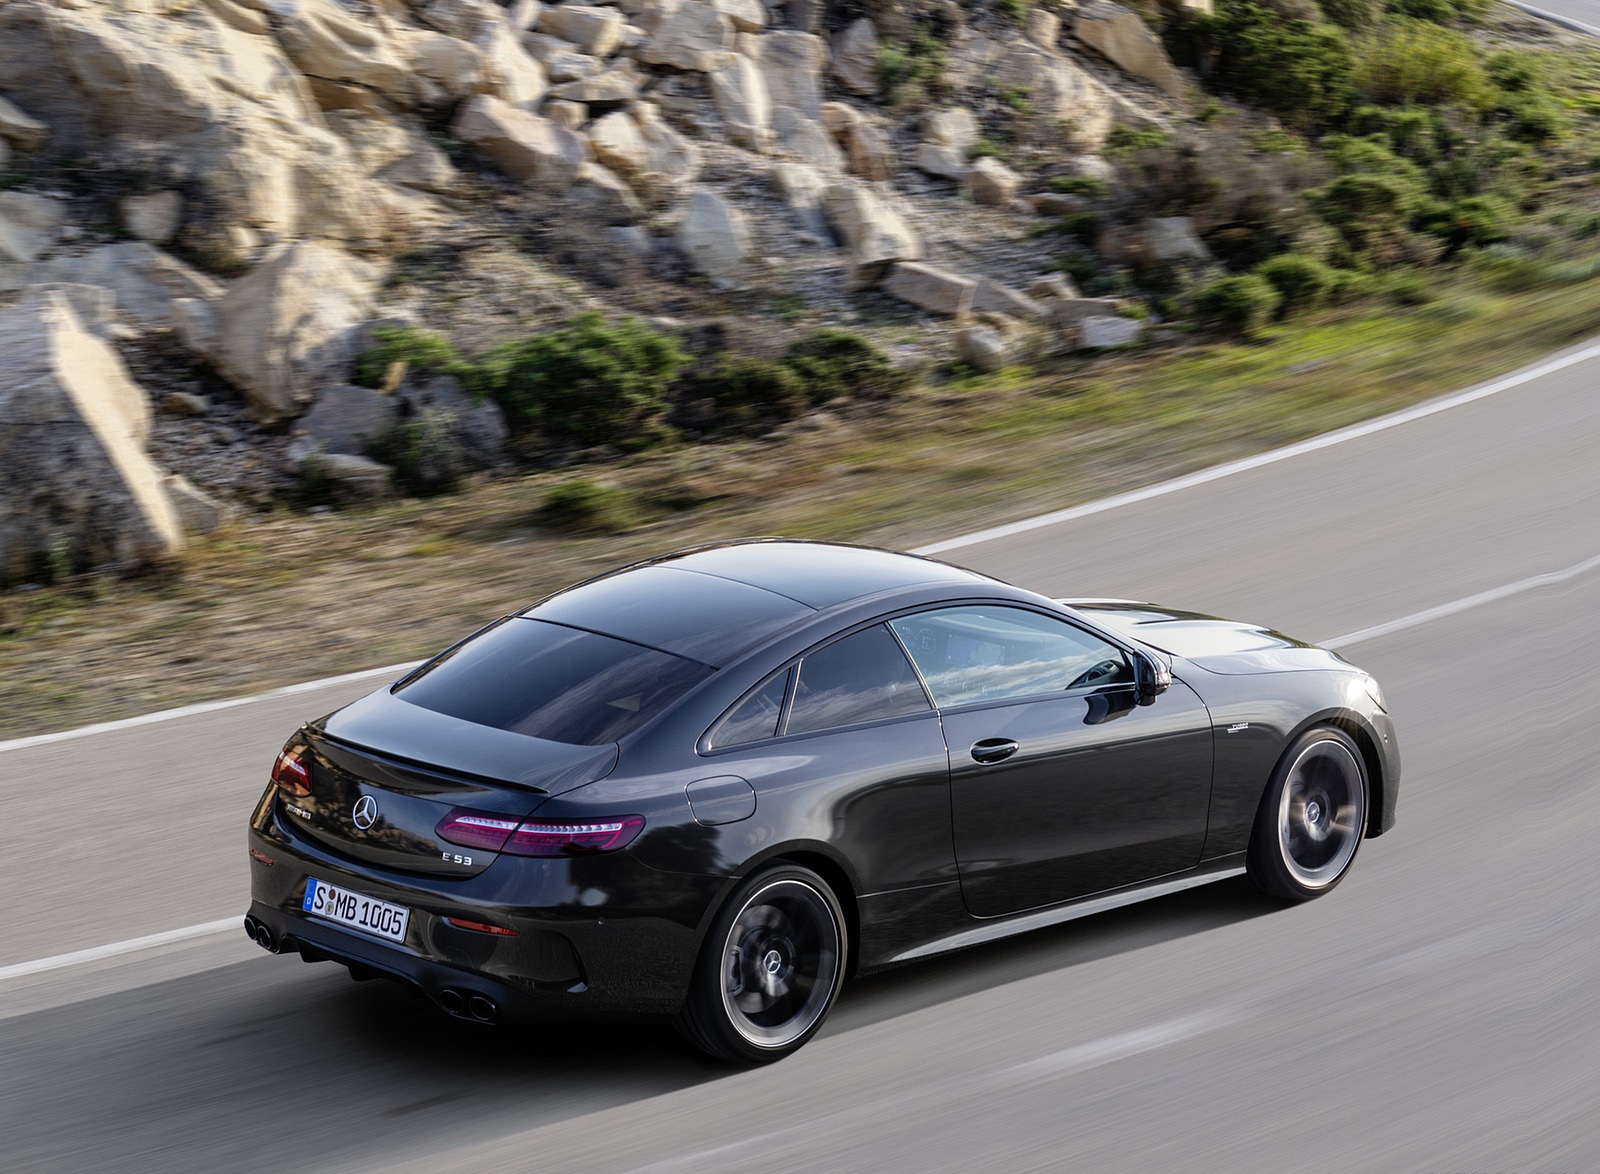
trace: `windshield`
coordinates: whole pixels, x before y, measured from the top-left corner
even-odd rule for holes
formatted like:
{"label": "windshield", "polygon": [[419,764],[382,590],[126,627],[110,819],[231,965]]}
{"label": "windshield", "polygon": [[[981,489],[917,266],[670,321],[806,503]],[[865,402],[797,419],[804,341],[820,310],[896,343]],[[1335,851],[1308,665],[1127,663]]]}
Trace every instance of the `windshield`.
{"label": "windshield", "polygon": [[407,702],[473,723],[567,744],[597,745],[616,741],[654,716],[714,671],[702,664],[616,638],[524,617],[514,617],[463,643],[394,691]]}

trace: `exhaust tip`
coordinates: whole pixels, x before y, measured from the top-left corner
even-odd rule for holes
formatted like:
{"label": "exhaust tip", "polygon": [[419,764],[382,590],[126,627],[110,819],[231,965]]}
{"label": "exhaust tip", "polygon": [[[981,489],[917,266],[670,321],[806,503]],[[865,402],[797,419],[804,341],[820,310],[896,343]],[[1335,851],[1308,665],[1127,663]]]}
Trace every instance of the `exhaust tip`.
{"label": "exhaust tip", "polygon": [[491,1000],[483,996],[475,995],[468,1001],[468,1009],[473,1018],[482,1022],[494,1022],[499,1016],[499,1007]]}
{"label": "exhaust tip", "polygon": [[461,992],[448,988],[444,988],[439,991],[436,997],[440,1007],[450,1014],[458,1016],[463,1015],[466,1010],[466,1001]]}
{"label": "exhaust tip", "polygon": [[243,920],[243,928],[249,938],[253,942],[257,940],[257,922],[253,915],[247,915]]}
{"label": "exhaust tip", "polygon": [[246,927],[247,931],[253,940],[261,947],[271,953],[277,953],[279,948],[272,930],[268,925],[258,919],[252,917],[247,920]]}

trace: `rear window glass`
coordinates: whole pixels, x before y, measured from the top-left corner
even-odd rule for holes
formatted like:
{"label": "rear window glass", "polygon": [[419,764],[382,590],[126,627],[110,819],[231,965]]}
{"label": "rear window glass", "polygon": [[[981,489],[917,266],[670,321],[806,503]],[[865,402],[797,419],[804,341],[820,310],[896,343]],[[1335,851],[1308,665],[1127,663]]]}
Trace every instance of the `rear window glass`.
{"label": "rear window glass", "polygon": [[471,639],[395,691],[407,702],[473,723],[567,744],[598,745],[615,741],[655,716],[714,670],[702,664],[611,637],[518,616]]}

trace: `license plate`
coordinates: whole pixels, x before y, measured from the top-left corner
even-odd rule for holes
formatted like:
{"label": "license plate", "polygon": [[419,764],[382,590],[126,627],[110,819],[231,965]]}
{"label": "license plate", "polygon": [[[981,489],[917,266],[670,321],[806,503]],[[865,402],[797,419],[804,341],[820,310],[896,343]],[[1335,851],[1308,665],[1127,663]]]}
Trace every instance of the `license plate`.
{"label": "license plate", "polygon": [[305,912],[364,933],[402,943],[406,935],[410,913],[409,909],[349,891],[311,877],[307,882],[302,907]]}

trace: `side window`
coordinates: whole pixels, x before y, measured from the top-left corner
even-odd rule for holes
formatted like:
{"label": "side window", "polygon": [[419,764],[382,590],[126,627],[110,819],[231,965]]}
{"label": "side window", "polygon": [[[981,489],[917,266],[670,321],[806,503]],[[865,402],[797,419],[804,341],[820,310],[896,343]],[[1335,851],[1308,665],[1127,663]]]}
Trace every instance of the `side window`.
{"label": "side window", "polygon": [[794,672],[792,668],[779,674],[742,700],[715,730],[710,739],[710,744],[715,747],[735,746],[776,736],[789,681]]}
{"label": "side window", "polygon": [[932,707],[898,641],[880,624],[835,642],[802,659],[798,667],[798,676],[785,733],[795,734],[927,711]]}
{"label": "side window", "polygon": [[1027,610],[996,605],[975,605],[920,613],[891,621],[940,707],[1031,696],[1074,689],[1133,682],[1133,670],[1122,650],[1063,620]]}

